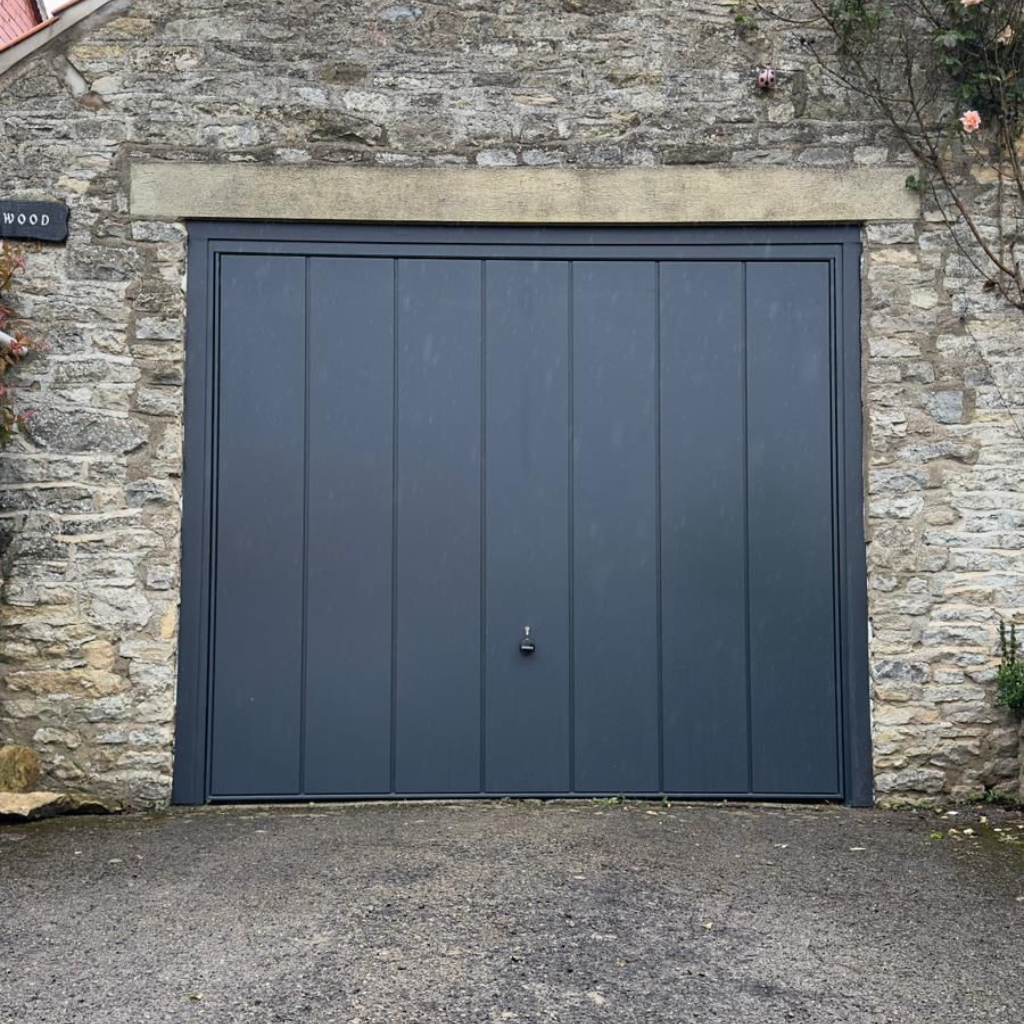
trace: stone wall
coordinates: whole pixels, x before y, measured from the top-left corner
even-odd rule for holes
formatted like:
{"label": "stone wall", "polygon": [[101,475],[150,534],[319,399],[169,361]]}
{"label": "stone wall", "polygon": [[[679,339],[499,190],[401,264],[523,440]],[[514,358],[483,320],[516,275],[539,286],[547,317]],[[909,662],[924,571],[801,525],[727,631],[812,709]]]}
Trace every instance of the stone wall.
{"label": "stone wall", "polygon": [[[856,101],[821,75],[793,35],[770,40],[736,28],[734,3],[691,0],[455,0],[450,3],[283,0],[253,0],[243,8],[223,0],[117,0],[0,77],[0,159],[5,193],[20,198],[65,197],[73,208],[69,243],[32,253],[16,299],[37,333],[49,338],[50,352],[24,369],[22,385],[36,411],[31,437],[0,457],[4,584],[0,739],[36,746],[51,779],[146,804],[169,795],[177,627],[185,246],[183,225],[131,219],[127,170],[136,159],[428,165],[623,167],[686,163],[847,167],[901,164],[901,152]],[[1008,715],[992,706],[995,615],[1024,609],[1024,497],[1018,468],[1024,444],[1001,401],[1024,407],[1019,321],[966,279],[936,218],[918,222],[874,225],[865,231],[863,328],[869,580],[877,787],[882,798],[979,795],[986,786],[1009,785],[1016,773],[1016,731]],[[768,55],[781,70],[781,87],[768,97],[753,89],[753,68]],[[958,318],[964,302],[970,306],[973,338]]]}

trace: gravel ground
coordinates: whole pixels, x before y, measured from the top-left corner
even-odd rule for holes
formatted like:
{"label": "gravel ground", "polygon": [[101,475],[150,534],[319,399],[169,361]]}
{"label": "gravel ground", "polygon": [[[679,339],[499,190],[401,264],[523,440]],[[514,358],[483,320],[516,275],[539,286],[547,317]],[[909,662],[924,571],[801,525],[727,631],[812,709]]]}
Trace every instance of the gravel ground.
{"label": "gravel ground", "polygon": [[832,807],[490,802],[180,810],[160,815],[66,819],[0,829],[0,1021],[19,1024],[283,1021],[377,1024],[515,1021],[606,1022],[929,1022],[968,1019],[992,1024],[1024,1020],[1024,844],[1004,840],[1024,832],[1008,815],[982,825],[976,811],[942,819],[933,812],[861,811]]}

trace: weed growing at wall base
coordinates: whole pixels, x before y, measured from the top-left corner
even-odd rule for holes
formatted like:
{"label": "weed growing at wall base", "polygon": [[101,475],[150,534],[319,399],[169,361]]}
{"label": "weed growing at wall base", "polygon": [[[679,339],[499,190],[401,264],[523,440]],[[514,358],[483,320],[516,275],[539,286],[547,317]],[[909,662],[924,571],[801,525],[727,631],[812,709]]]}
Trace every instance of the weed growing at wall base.
{"label": "weed growing at wall base", "polygon": [[1021,659],[1015,623],[1011,622],[1008,627],[1006,622],[1000,620],[1000,648],[1001,660],[997,675],[998,695],[998,703],[1015,711],[1019,716],[1024,717],[1024,663]]}

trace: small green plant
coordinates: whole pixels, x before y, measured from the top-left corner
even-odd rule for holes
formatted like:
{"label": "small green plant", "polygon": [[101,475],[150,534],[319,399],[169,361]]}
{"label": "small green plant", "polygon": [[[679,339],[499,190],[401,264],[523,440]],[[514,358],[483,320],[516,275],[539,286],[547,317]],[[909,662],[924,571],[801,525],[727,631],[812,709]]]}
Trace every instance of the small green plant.
{"label": "small green plant", "polygon": [[906,188],[919,194],[927,194],[929,190],[932,186],[930,181],[925,174],[918,175],[912,174],[906,178],[905,183]]}
{"label": "small green plant", "polygon": [[997,674],[997,703],[1011,709],[1020,717],[1024,717],[1024,662],[1020,658],[1019,642],[1017,637],[1016,624],[1011,621],[1008,626],[1004,620],[1000,620],[999,636],[1001,660]]}
{"label": "small green plant", "polygon": [[982,803],[986,805],[1005,807],[1015,807],[1017,803],[1015,796],[1011,793],[1002,789],[990,786],[986,786],[982,798]]}
{"label": "small green plant", "polygon": [[757,28],[757,22],[750,12],[745,6],[741,5],[738,9],[734,17],[734,23],[737,29],[742,33],[751,32]]}

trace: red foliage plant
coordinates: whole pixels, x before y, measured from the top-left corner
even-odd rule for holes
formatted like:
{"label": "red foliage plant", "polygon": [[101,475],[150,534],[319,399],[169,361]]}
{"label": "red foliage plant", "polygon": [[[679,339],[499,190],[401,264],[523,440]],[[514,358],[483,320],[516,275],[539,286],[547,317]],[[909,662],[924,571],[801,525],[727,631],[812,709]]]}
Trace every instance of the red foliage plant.
{"label": "red foliage plant", "polygon": [[32,352],[41,348],[41,344],[27,337],[19,328],[20,321],[15,311],[8,303],[9,290],[15,276],[24,269],[25,261],[23,252],[5,241],[0,246],[0,448],[6,447],[27,421],[31,414],[30,410],[17,410],[14,390],[7,380],[10,371]]}

